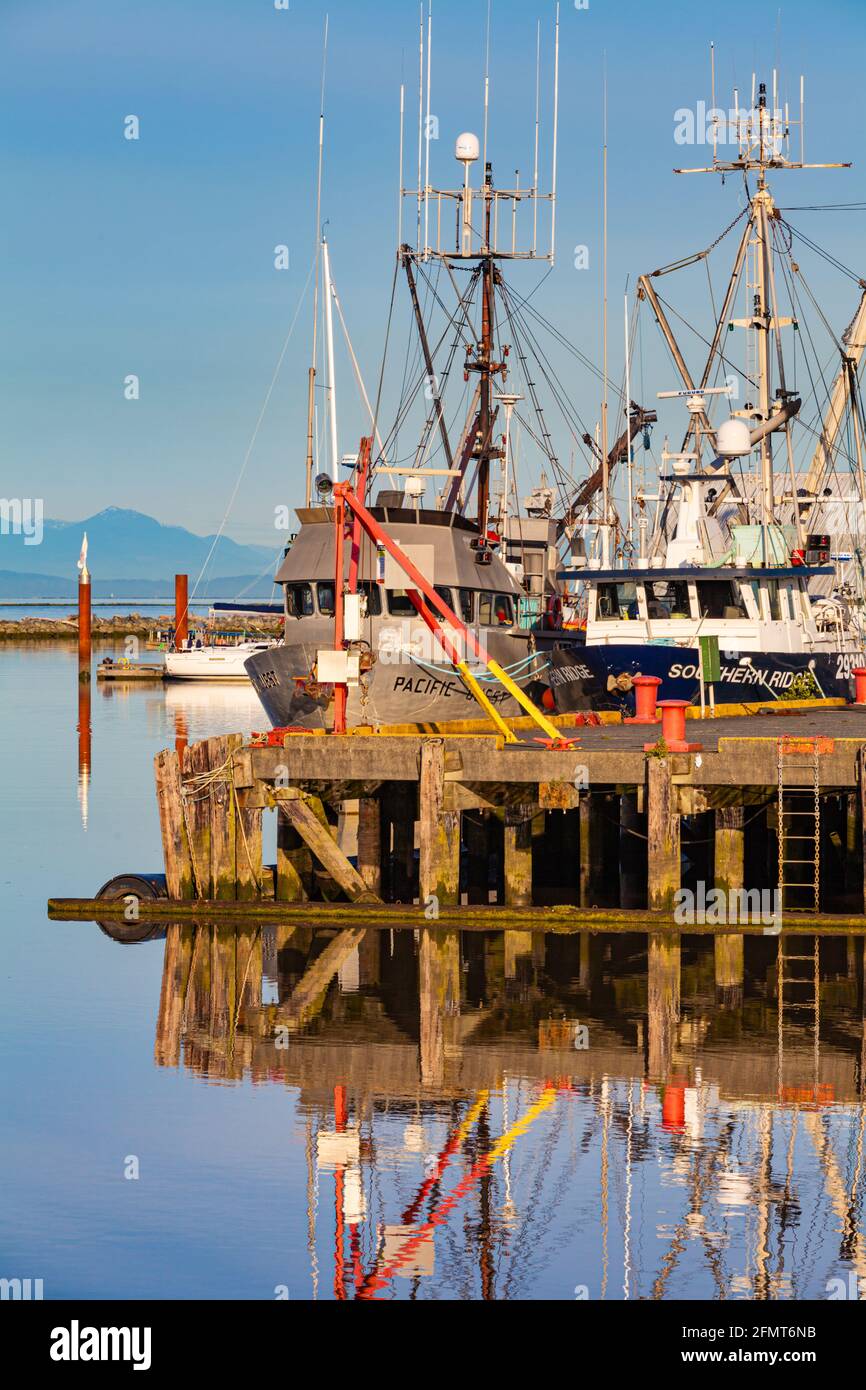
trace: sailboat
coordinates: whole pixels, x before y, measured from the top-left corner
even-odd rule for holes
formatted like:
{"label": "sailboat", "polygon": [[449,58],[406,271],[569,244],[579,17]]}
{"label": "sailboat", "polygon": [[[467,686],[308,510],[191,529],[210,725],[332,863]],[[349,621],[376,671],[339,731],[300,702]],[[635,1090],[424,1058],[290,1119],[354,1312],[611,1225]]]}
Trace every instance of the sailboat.
{"label": "sailboat", "polygon": [[215,603],[210,611],[208,625],[204,630],[197,629],[178,647],[173,645],[165,652],[165,672],[167,679],[174,681],[209,681],[250,683],[244,663],[255,654],[267,652],[278,640],[248,631],[246,625],[232,631],[215,624],[219,616],[230,613],[244,619],[253,618],[257,615],[271,615],[282,611],[269,604]]}

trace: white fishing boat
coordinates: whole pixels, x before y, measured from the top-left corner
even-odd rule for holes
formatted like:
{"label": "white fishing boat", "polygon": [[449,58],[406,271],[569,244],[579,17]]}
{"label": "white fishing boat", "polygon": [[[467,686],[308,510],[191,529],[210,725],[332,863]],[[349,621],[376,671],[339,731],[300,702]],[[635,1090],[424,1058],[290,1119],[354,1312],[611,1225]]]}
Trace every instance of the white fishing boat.
{"label": "white fishing boat", "polygon": [[[580,660],[562,650],[551,655],[551,680],[559,709],[606,707],[632,711],[634,677],[658,677],[660,697],[704,702],[706,683],[722,703],[852,695],[852,673],[865,663],[863,416],[858,375],[866,346],[866,293],[860,280],[860,304],[848,329],[838,338],[819,309],[819,325],[830,333],[838,366],[834,381],[825,381],[806,313],[815,296],[806,286],[799,242],[827,255],[788,222],[769,187],[770,173],[848,166],[806,163],[790,153],[790,119],[778,108],[776,73],[771,93],[755,82],[751,111],[739,112],[728,137],[735,147],[733,158],[714,157],[709,168],[675,171],[743,176],[746,206],[712,246],[638,278],[637,305],[650,308],[682,381],[678,389],[659,392],[659,400],[681,400],[689,411],[682,451],[663,450],[657,488],[640,479],[635,493],[630,457],[625,521],[617,518],[608,470],[601,481],[595,552],[560,575],[572,579],[586,634]],[[672,305],[658,292],[659,279],[700,263],[738,224],[743,224],[727,289],[708,336],[709,356],[695,373],[674,329]],[[734,371],[735,332],[745,331],[745,365]],[[717,424],[711,416],[715,403],[730,413]],[[578,529],[590,519],[573,514],[568,521]]]}

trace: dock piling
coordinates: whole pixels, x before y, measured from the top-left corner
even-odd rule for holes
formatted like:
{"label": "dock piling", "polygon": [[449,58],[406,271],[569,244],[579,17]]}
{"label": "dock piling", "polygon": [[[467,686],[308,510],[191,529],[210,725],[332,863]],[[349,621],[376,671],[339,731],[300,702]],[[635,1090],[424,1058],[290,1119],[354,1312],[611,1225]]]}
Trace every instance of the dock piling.
{"label": "dock piling", "polygon": [[648,907],[653,910],[670,911],[674,905],[674,897],[681,885],[681,839],[680,818],[675,805],[672,778],[672,763],[670,759],[651,754],[646,760],[648,824]]}
{"label": "dock piling", "polygon": [[506,807],[504,819],[504,871],[506,904],[513,907],[532,907],[533,870],[532,857],[533,836],[532,824],[535,807],[530,803],[522,803]]}
{"label": "dock piling", "polygon": [[[718,807],[715,813],[714,842],[714,887],[727,895],[744,888],[745,856],[744,808],[740,806]],[[720,999],[732,1006],[741,1001],[744,978],[744,943],[741,933],[730,933],[716,936],[714,945],[716,990]]]}
{"label": "dock piling", "polygon": [[165,750],[157,755],[154,761],[157,801],[161,831],[167,890],[170,898],[179,900],[192,898],[194,894],[193,872],[188,839],[183,817],[180,764],[177,753],[173,750]]}
{"label": "dock piling", "polygon": [[237,827],[232,784],[230,776],[230,760],[234,750],[241,742],[240,736],[219,736],[208,740],[210,769],[212,774],[210,789],[210,870],[211,898],[216,901],[237,899],[236,855],[237,851]]}
{"label": "dock piling", "polygon": [[187,640],[189,631],[188,620],[188,575],[178,573],[175,577],[175,647],[179,650]]}
{"label": "dock piling", "polygon": [[90,575],[85,562],[80,572],[78,586],[78,668],[80,681],[91,681],[92,642],[92,615]]}
{"label": "dock piling", "polygon": [[443,739],[426,739],[421,743],[420,764],[420,830],[419,834],[420,866],[419,896],[422,907],[435,898],[439,905],[455,905],[459,899],[461,817],[459,811],[445,811],[445,745]]}
{"label": "dock piling", "polygon": [[284,806],[277,805],[277,853],[276,896],[278,901],[293,903],[306,901],[309,896],[302,872],[306,860],[310,862],[311,871],[311,857],[293,824],[289,819]]}
{"label": "dock piling", "polygon": [[381,809],[380,802],[377,796],[368,796],[359,798],[358,815],[358,870],[367,887],[379,898],[382,894],[382,873],[381,866],[382,854]]}

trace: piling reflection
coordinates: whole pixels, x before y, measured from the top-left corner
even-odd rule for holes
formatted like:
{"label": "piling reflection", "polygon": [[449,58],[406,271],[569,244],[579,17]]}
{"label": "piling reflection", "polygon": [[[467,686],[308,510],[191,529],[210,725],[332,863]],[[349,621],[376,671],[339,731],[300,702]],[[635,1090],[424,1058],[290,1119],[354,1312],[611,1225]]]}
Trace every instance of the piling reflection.
{"label": "piling reflection", "polygon": [[77,788],[81,819],[84,830],[88,829],[89,813],[89,802],[92,756],[91,683],[90,678],[86,680],[79,679],[77,686],[77,723],[78,777]]}
{"label": "piling reflection", "polygon": [[[536,930],[487,932],[182,926],[167,928],[155,1047],[157,1065],[184,1068],[209,1082],[275,1084],[292,1091],[304,1123],[309,1238],[304,1275],[320,1297],[794,1298],[827,1297],[832,1278],[866,1278],[862,1201],[865,1043],[863,938],[687,936],[677,933],[544,935]],[[815,997],[807,1008],[792,1009],[785,995],[785,960],[816,960]]]}

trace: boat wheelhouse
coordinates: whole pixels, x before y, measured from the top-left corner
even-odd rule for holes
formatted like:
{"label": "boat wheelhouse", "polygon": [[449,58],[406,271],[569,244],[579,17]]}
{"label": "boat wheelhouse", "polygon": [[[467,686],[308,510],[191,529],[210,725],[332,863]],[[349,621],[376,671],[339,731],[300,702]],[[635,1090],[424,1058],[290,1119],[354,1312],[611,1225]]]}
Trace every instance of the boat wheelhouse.
{"label": "boat wheelhouse", "polygon": [[[421,620],[405,589],[406,579],[365,536],[360,540],[357,587],[359,601],[349,641],[357,659],[349,688],[348,717],[351,725],[376,726],[411,723],[426,726],[477,717],[475,698],[459,678],[446,650]],[[545,649],[552,646],[558,634],[521,605],[525,592],[472,522],[455,511],[437,511],[390,503],[401,499],[380,495],[380,503],[369,510],[493,659],[532,697],[544,689]],[[335,603],[334,511],[322,505],[298,510],[301,528],[275,576],[285,595],[285,635],[282,643],[254,656],[246,668],[274,726],[328,727],[333,714],[334,687],[318,671],[320,653],[333,643]],[[507,717],[522,712],[506,690],[479,669],[474,672],[492,703]],[[345,540],[343,568],[348,568],[352,542]]]}
{"label": "boat wheelhouse", "polygon": [[587,586],[587,646],[637,643],[694,647],[699,637],[716,637],[722,651],[824,651],[837,649],[840,638],[839,628],[818,625],[808,588],[811,577],[833,575],[833,567],[809,568],[791,566],[766,568],[666,568],[602,571],[581,577]]}

